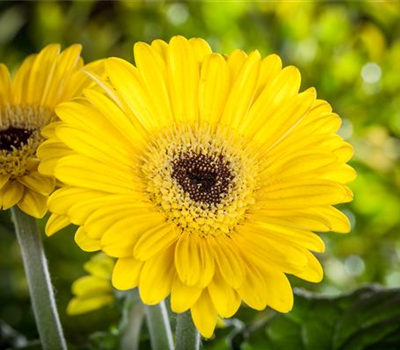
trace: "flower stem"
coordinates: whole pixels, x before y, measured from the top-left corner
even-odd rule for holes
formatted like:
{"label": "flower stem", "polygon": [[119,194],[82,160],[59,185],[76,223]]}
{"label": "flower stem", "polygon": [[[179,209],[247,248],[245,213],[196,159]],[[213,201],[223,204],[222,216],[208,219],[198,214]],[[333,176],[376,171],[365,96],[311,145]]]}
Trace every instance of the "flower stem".
{"label": "flower stem", "polygon": [[140,335],[145,315],[144,306],[139,297],[137,289],[130,291],[126,292],[126,297],[123,309],[123,324],[120,326],[123,330],[121,338],[120,349],[123,350],[128,349],[135,350],[139,350],[140,339]]}
{"label": "flower stem", "polygon": [[67,348],[56,306],[47,263],[40,235],[37,228],[35,219],[26,214],[17,207],[12,207],[12,218],[15,226],[17,239],[20,247],[34,314],[43,350],[65,350]]}
{"label": "flower stem", "polygon": [[185,313],[178,314],[177,318],[176,339],[176,350],[198,350],[200,347],[200,335],[193,323],[191,316],[190,311],[183,312]]}
{"label": "flower stem", "polygon": [[173,340],[171,328],[167,311],[165,305],[164,300],[158,304],[153,306],[145,305],[145,310],[146,318],[150,336],[151,345],[153,350],[173,350]]}

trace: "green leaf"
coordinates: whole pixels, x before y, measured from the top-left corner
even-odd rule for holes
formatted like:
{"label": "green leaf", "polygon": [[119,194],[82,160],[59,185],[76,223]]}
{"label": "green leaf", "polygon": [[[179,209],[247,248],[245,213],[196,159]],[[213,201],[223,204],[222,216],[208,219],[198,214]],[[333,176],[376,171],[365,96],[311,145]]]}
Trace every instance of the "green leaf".
{"label": "green leaf", "polygon": [[400,289],[385,289],[375,286],[366,286],[352,293],[335,297],[324,297],[301,291],[295,290],[295,306],[291,313],[285,314],[278,314],[265,323],[263,327],[253,332],[249,332],[243,348],[247,350],[304,350],[389,350],[400,349]]}

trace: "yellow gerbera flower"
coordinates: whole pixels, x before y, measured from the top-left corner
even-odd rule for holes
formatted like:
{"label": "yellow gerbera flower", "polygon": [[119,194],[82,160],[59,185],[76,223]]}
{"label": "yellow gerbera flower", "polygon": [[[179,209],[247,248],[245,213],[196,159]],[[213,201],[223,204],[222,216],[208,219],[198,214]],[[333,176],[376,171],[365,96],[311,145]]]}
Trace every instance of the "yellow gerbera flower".
{"label": "yellow gerbera flower", "polygon": [[112,271],[114,266],[114,260],[103,253],[98,253],[91,258],[88,262],[84,264],[84,270],[90,274],[77,279],[72,285],[72,293],[74,294],[74,298],[68,303],[67,312],[70,315],[77,315],[96,310],[108,305],[112,305],[115,301],[111,280]]}
{"label": "yellow gerbera flower", "polygon": [[0,209],[7,209],[15,205],[28,214],[38,218],[43,217],[46,211],[47,196],[53,191],[55,184],[54,178],[42,175],[38,171],[39,160],[36,155],[37,148],[43,140],[41,129],[55,119],[54,109],[57,104],[76,96],[92,82],[85,74],[79,71],[83,64],[80,54],[81,50],[81,45],[73,45],[60,53],[60,45],[52,44],[44,48],[39,54],[30,56],[26,58],[12,80],[6,65],[0,64]]}
{"label": "yellow gerbera flower", "polygon": [[294,66],[282,68],[280,58],[274,54],[262,59],[257,50],[248,55],[238,49],[228,57],[212,52],[208,44],[200,39],[187,40],[179,35],[167,43],[157,40],[150,45],[138,42],[134,48],[136,66],[117,58],[106,59],[105,66],[108,78],[100,83],[108,95],[91,90],[84,91],[86,99],[62,104],[55,110],[61,121],[55,130],[57,139],[68,153],[56,163],[55,176],[66,186],[54,192],[49,201],[49,208],[56,215],[54,220],[69,221],[80,226],[76,234],[77,243],[85,250],[101,250],[118,259],[112,277],[113,286],[122,290],[138,287],[144,304],[156,304],[171,294],[172,311],[180,313],[190,309],[195,324],[203,336],[210,337],[219,316],[231,317],[243,302],[258,311],[268,306],[280,312],[289,312],[293,303],[292,289],[285,274],[291,274],[312,282],[321,281],[323,270],[311,251],[324,252],[324,243],[313,231],[349,232],[349,219],[331,205],[352,201],[352,193],[345,184],[355,179],[355,171],[345,164],[353,154],[352,147],[335,134],[340,125],[340,119],[325,101],[317,100],[314,88],[299,94],[300,74]]}

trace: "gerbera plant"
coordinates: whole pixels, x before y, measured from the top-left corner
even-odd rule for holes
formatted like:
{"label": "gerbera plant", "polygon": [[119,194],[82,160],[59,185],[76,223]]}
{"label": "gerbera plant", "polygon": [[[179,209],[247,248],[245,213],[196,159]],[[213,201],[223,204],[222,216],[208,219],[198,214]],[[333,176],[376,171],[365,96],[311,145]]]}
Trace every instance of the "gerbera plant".
{"label": "gerbera plant", "polygon": [[[40,218],[44,216],[47,210],[47,197],[55,188],[55,178],[38,173],[38,167],[40,163],[36,153],[38,146],[45,140],[41,132],[46,125],[57,120],[54,109],[57,104],[79,95],[84,87],[88,87],[92,82],[80,69],[84,63],[80,57],[81,45],[73,45],[60,53],[60,45],[54,44],[46,47],[38,54],[26,58],[12,79],[5,64],[0,64],[0,209],[11,208],[27,276],[34,311],[44,349],[60,349],[66,347],[56,309],[47,267],[41,243],[33,217]],[[100,65],[96,63],[90,67],[95,70]]]}
{"label": "gerbera plant", "polygon": [[[206,41],[176,36],[168,43],[156,39],[152,44],[138,43],[134,46],[135,66],[117,57],[105,60],[106,80],[95,78],[105,93],[90,89],[83,91],[86,98],[58,105],[56,112],[61,121],[56,125],[54,137],[46,144],[57,143],[62,155],[55,165],[54,174],[64,185],[50,197],[49,208],[55,215],[49,225],[49,234],[53,233],[54,222],[71,222],[79,226],[75,240],[84,251],[100,250],[118,259],[112,277],[114,287],[124,290],[138,287],[144,304],[155,305],[170,295],[172,310],[178,314],[178,331],[187,332],[188,310],[195,325],[203,336],[211,337],[219,316],[226,318],[235,314],[242,302],[259,311],[268,306],[280,312],[291,311],[293,296],[287,274],[312,282],[320,282],[324,271],[312,252],[324,252],[324,243],[314,232],[334,231],[344,233],[350,230],[349,220],[332,205],[352,201],[352,194],[346,184],[355,178],[355,171],[346,163],[353,155],[353,148],[336,134],[341,122],[328,103],[318,99],[314,88],[299,92],[301,79],[299,71],[293,66],[283,68],[279,57],[273,54],[262,59],[257,50],[248,55],[238,49],[228,56],[213,53]],[[53,154],[50,147],[43,146],[39,153],[44,162]],[[179,343],[188,337],[177,334],[178,347],[189,349]]]}

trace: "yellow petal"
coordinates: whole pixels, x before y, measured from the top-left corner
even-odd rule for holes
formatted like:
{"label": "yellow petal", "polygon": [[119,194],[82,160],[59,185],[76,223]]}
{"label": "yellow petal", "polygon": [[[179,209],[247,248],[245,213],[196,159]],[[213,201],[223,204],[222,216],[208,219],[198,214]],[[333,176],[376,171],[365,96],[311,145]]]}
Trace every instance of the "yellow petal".
{"label": "yellow petal", "polygon": [[168,49],[168,45],[165,41],[158,39],[154,40],[153,40],[151,44],[152,49],[159,53],[159,54],[163,59],[166,63],[167,61]]}
{"label": "yellow petal", "polygon": [[191,308],[191,313],[193,321],[196,327],[199,331],[203,337],[207,338],[211,337],[213,333],[218,319],[217,312],[214,306],[210,297],[207,289],[204,289],[202,294],[197,301]]}
{"label": "yellow petal", "polygon": [[172,285],[171,296],[171,308],[173,312],[180,313],[187,311],[197,300],[200,296],[202,292],[203,288],[194,286],[189,286],[181,282],[180,278],[176,274]]}
{"label": "yellow petal", "polygon": [[132,118],[136,118],[135,123],[144,130],[149,131],[160,126],[157,123],[162,121],[158,118],[153,118],[154,115],[157,116],[157,110],[151,100],[151,96],[147,95],[145,88],[142,83],[138,70],[131,64],[121,59],[115,58],[110,58],[106,60],[105,65],[110,79],[114,87],[116,88],[118,95],[131,112]]}
{"label": "yellow petal", "polygon": [[175,257],[175,264],[179,277],[184,284],[191,286],[205,287],[210,281],[214,273],[214,259],[206,242],[205,243],[206,238],[199,237],[195,234],[182,233],[176,246]]}
{"label": "yellow petal", "polygon": [[276,77],[282,68],[282,62],[279,56],[275,54],[273,54],[264,58],[261,62],[259,77],[256,91],[255,98],[257,98],[262,91],[265,87],[265,86],[270,84]]}
{"label": "yellow petal", "polygon": [[126,149],[131,154],[136,151],[136,148],[140,145],[145,146],[147,141],[146,139],[147,135],[144,136],[143,132],[140,128],[139,123],[135,122],[135,119],[132,119],[118,107],[118,105],[108,98],[105,95],[94,90],[85,90],[84,93],[85,97],[91,102],[113,126],[120,134],[120,140],[123,135],[124,139],[116,143],[113,137],[111,142],[115,148],[121,149],[121,146],[126,144],[128,142],[128,147],[124,146],[122,150],[126,156]]}
{"label": "yellow petal", "polygon": [[149,45],[141,42],[134,44],[134,54],[137,67],[147,92],[152,98],[152,103],[153,103],[157,113],[153,118],[157,118],[161,124],[162,124],[168,121],[173,122],[173,118],[171,105],[169,97],[167,77],[167,66],[161,55]]}
{"label": "yellow petal", "polygon": [[244,63],[237,78],[232,83],[233,85],[225,106],[221,121],[225,125],[236,127],[240,125],[245,119],[253,98],[258,78],[261,60],[260,55],[258,51],[254,51],[249,56]]}
{"label": "yellow petal", "polygon": [[18,178],[18,181],[22,184],[34,191],[45,196],[47,196],[54,190],[55,186],[55,179],[52,177],[48,177],[43,175],[36,171],[24,176]]}
{"label": "yellow petal", "polygon": [[64,143],[60,142],[57,138],[53,138],[43,142],[39,147],[37,151],[37,154],[41,161],[40,162],[38,168],[39,173],[48,176],[54,176],[54,170],[59,159],[65,156],[73,154],[73,151],[67,147]]}
{"label": "yellow petal", "polygon": [[[17,204],[21,199],[24,193],[24,187],[17,181],[9,181],[2,187],[1,192],[2,202],[2,206],[4,210],[8,209]],[[29,190],[25,190],[26,193]]]}
{"label": "yellow petal", "polygon": [[279,209],[283,208],[288,209],[300,209],[309,207],[338,204],[347,202],[349,199],[349,195],[344,187],[336,183],[323,180],[301,180],[303,181],[289,182],[274,186],[264,194],[260,200],[260,204],[266,209]]}
{"label": "yellow petal", "polygon": [[0,191],[3,187],[8,181],[10,177],[10,175],[6,175],[0,174]]}
{"label": "yellow petal", "polygon": [[240,288],[237,291],[245,303],[252,308],[258,310],[262,310],[266,307],[267,303],[267,297],[268,293],[267,289],[267,285],[258,267],[258,265],[251,262],[250,259],[246,259],[245,263],[246,269],[246,276],[244,281]]}
{"label": "yellow petal", "polygon": [[140,277],[144,263],[140,261],[133,258],[120,258],[115,265],[112,276],[112,283],[114,287],[120,290],[127,290],[135,288],[138,286]]}
{"label": "yellow petal", "polygon": [[163,251],[169,247],[177,241],[181,233],[175,228],[175,225],[164,222],[143,233],[136,244],[134,248],[134,257],[139,260],[145,261],[151,258],[162,251]]}
{"label": "yellow petal", "polygon": [[225,318],[232,317],[236,312],[240,306],[240,299],[234,289],[226,283],[218,269],[217,268],[215,274],[211,282],[208,286],[208,291],[214,306],[220,316]]}
{"label": "yellow petal", "polygon": [[301,228],[288,221],[270,218],[263,218],[260,220],[250,224],[252,229],[251,231],[256,237],[263,236],[259,238],[262,239],[266,236],[277,241],[282,240],[283,243],[293,244],[317,252],[321,253],[325,251],[325,247],[324,243],[320,237],[312,232]]}
{"label": "yellow petal", "polygon": [[243,65],[246,60],[247,56],[247,55],[244,51],[237,49],[232,52],[229,56],[227,60],[228,65],[230,72],[230,77],[231,77],[230,81],[235,81],[240,72]]}
{"label": "yellow petal", "polygon": [[228,95],[230,87],[229,77],[229,70],[226,62],[222,56],[217,54],[211,54],[205,58],[201,68],[201,73],[199,91],[199,107],[201,120],[207,121],[212,124],[218,122],[222,115]]}
{"label": "yellow petal", "polygon": [[157,304],[164,299],[170,294],[175,273],[174,262],[174,246],[171,246],[150,260],[145,262],[140,278],[139,289],[140,297],[145,304],[152,305]]}
{"label": "yellow petal", "polygon": [[234,240],[238,248],[252,257],[256,261],[259,266],[264,265],[271,266],[282,269],[282,271],[289,273],[294,273],[303,271],[307,264],[307,260],[304,254],[305,249],[301,249],[292,245],[283,243],[275,240],[269,240],[268,237],[261,237],[252,235],[251,231],[248,231],[246,227],[242,227],[241,232],[233,237]]}
{"label": "yellow petal", "polygon": [[27,99],[25,102],[29,104],[42,104],[49,90],[48,89],[52,78],[53,78],[56,62],[57,57],[60,52],[60,44],[50,44],[40,51],[37,56],[32,66],[27,86]]}
{"label": "yellow petal", "polygon": [[42,100],[41,104],[48,106],[53,106],[60,101],[63,101],[60,98],[65,87],[67,81],[78,67],[79,65],[80,54],[82,49],[82,46],[78,44],[74,44],[69,47],[62,52],[57,58],[54,63],[55,63],[54,72],[52,77],[48,79],[46,89],[46,93],[43,93]]}
{"label": "yellow petal", "polygon": [[18,203],[18,207],[23,211],[28,214],[36,218],[42,218],[45,214],[47,210],[47,197],[30,190],[26,189],[21,199]]}
{"label": "yellow petal", "polygon": [[67,315],[78,315],[99,309],[105,306],[113,304],[114,300],[114,297],[110,295],[105,295],[101,296],[84,298],[73,298],[69,303],[67,307]]}
{"label": "yellow petal", "polygon": [[188,122],[197,120],[198,116],[198,97],[199,75],[199,64],[197,58],[188,41],[183,36],[175,36],[170,40],[168,55],[168,76],[170,93],[174,116],[177,122]]}
{"label": "yellow petal", "polygon": [[73,282],[71,289],[73,294],[77,296],[83,296],[81,297],[89,296],[93,296],[93,297],[106,294],[112,293],[112,288],[110,282],[108,280],[88,275],[79,278]]}
{"label": "yellow petal", "polygon": [[125,194],[134,192],[136,183],[133,172],[128,172],[118,168],[109,166],[103,163],[81,155],[71,155],[62,158],[58,162],[55,169],[55,175],[57,179],[71,186],[84,187],[88,189],[105,191],[104,192]]}
{"label": "yellow petal", "polygon": [[75,234],[75,241],[78,246],[83,250],[87,252],[92,252],[97,251],[101,249],[100,241],[89,238],[86,233],[84,227],[79,227]]}
{"label": "yellow petal", "polygon": [[0,64],[0,105],[4,105],[11,104],[13,103],[11,85],[11,81],[10,74],[8,69],[4,64]]}
{"label": "yellow petal", "polygon": [[191,46],[195,53],[195,55],[199,63],[203,62],[204,57],[212,53],[212,50],[208,43],[204,40],[200,38],[192,38],[188,40],[190,45]]}
{"label": "yellow petal", "polygon": [[242,283],[244,279],[244,273],[241,258],[236,250],[237,248],[232,244],[231,239],[223,235],[221,235],[215,238],[209,238],[208,241],[215,255],[215,260],[223,277],[228,284],[235,289],[239,288]]}
{"label": "yellow petal", "polygon": [[71,223],[67,216],[63,215],[53,214],[52,213],[46,224],[45,232],[48,237],[52,236],[52,235],[71,224]]}
{"label": "yellow petal", "polygon": [[14,103],[18,104],[22,103],[26,103],[28,91],[27,87],[29,82],[30,75],[32,70],[32,66],[34,63],[37,55],[31,55],[25,58],[23,62],[15,74],[12,84],[12,88],[14,95]]}
{"label": "yellow petal", "polygon": [[292,309],[293,305],[293,292],[290,284],[287,278],[284,273],[280,272],[275,269],[270,268],[266,268],[266,266],[260,266],[260,271],[264,278],[266,283],[268,292],[267,297],[267,304],[272,308],[280,312],[284,313],[288,312]]}
{"label": "yellow petal", "polygon": [[297,273],[296,276],[302,279],[310,282],[317,283],[321,282],[323,278],[323,271],[322,267],[319,262],[313,254],[309,252],[305,252],[308,260],[308,264],[305,270],[300,273]]}
{"label": "yellow petal", "polygon": [[156,214],[132,214],[127,217],[123,217],[113,223],[110,227],[103,231],[104,234],[101,237],[101,242],[102,250],[109,255],[115,257],[131,257],[134,247],[141,236],[147,231],[151,230],[154,226],[166,221],[165,220],[162,215]]}
{"label": "yellow petal", "polygon": [[97,253],[88,261],[84,265],[84,269],[91,275],[102,279],[111,280],[112,273],[115,263],[114,259],[110,257],[103,253]]}

